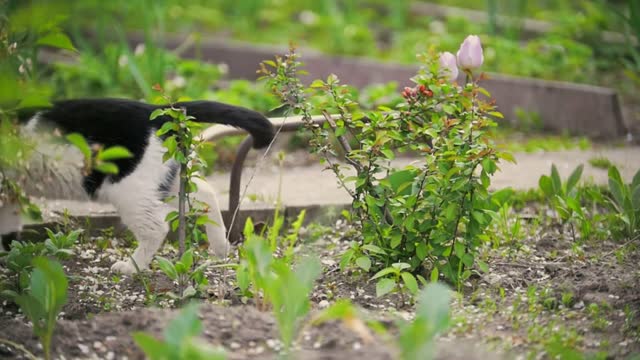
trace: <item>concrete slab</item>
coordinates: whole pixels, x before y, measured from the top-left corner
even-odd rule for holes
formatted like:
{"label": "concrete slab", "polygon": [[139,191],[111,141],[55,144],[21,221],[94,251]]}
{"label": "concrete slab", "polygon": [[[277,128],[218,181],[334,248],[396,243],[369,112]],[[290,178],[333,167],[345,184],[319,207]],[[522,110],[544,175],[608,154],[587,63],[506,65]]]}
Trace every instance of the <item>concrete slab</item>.
{"label": "concrete slab", "polygon": [[[246,188],[241,206],[242,211],[237,217],[237,223],[242,224],[248,215],[265,221],[270,218],[279,193],[287,216],[295,216],[301,209],[307,209],[309,218],[331,214],[339,214],[340,210],[350,205],[350,198],[344,190],[339,187],[333,172],[324,169],[322,165],[317,165],[286,167],[281,175],[279,168],[271,166],[248,167],[244,170],[241,191]],[[549,174],[552,163],[556,165],[562,177],[566,178],[577,165],[586,164],[582,180],[599,184],[607,184],[607,170],[595,168],[588,164],[589,159],[596,157],[605,157],[618,166],[623,177],[629,181],[640,167],[640,146],[629,146],[618,148],[602,148],[585,151],[581,150],[515,154],[517,164],[503,163],[500,171],[492,179],[492,190],[507,187],[523,190],[537,187],[539,177],[544,174]],[[105,204],[64,201],[40,201],[46,221],[59,220],[63,209],[67,207],[69,215],[78,216],[95,216],[108,219],[105,224],[113,223],[114,208]],[[228,224],[231,217],[228,213],[229,173],[218,173],[207,178],[217,191],[220,204]],[[401,167],[421,160],[413,158],[403,158],[394,161],[394,166]],[[352,172],[349,168],[345,166],[345,172]]]}

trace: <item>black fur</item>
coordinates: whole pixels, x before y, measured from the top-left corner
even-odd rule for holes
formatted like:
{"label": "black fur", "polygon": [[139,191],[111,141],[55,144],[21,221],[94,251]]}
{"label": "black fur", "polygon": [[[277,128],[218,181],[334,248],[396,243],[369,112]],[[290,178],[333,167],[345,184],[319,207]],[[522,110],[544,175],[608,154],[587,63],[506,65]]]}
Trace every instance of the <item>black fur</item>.
{"label": "black fur", "polygon": [[20,239],[20,233],[15,231],[9,233],[0,235],[1,244],[4,249],[10,249],[10,246],[13,241],[19,241]]}
{"label": "black fur", "polygon": [[[107,147],[117,145],[124,146],[133,154],[133,158],[116,160],[115,162],[119,169],[119,174],[110,177],[111,181],[116,182],[130,174],[139,163],[147,146],[150,132],[154,132],[170,119],[166,115],[150,121],[149,116],[156,109],[169,107],[166,105],[153,105],[125,99],[73,99],[54,102],[52,107],[39,111],[40,117],[43,121],[53,123],[66,133],[80,133],[91,143],[101,144]],[[271,142],[274,136],[273,128],[269,120],[260,113],[248,109],[212,101],[177,102],[174,107],[185,107],[188,115],[195,117],[195,121],[207,123],[215,123],[233,126],[246,130],[253,136],[255,149],[265,147]],[[108,175],[94,171],[84,178],[83,187],[92,197]],[[19,115],[23,119],[32,114],[33,110],[23,110]]]}

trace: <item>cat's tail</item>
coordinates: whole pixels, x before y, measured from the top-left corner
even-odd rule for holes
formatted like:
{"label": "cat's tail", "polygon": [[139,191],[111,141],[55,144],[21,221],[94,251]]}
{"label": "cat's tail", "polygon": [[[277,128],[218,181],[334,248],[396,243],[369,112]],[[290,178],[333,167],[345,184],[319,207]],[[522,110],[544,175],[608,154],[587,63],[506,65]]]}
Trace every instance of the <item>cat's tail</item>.
{"label": "cat's tail", "polygon": [[253,136],[253,148],[262,148],[268,146],[275,136],[273,125],[265,116],[255,111],[240,107],[213,101],[190,101],[188,102],[179,102],[173,105],[176,107],[185,107],[189,116],[193,116],[197,122],[212,123],[227,125],[243,129]]}

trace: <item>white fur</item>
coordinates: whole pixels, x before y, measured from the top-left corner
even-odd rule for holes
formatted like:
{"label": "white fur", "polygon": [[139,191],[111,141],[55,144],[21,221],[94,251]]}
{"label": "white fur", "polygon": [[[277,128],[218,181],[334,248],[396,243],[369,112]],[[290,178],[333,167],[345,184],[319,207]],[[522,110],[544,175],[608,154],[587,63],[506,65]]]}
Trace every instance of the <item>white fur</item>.
{"label": "white fur", "polygon": [[[20,231],[22,228],[22,221],[20,209],[19,204],[12,202],[10,203],[0,204],[0,234],[4,233],[8,233]],[[0,240],[0,251],[6,251],[9,249],[5,249],[1,241]]]}

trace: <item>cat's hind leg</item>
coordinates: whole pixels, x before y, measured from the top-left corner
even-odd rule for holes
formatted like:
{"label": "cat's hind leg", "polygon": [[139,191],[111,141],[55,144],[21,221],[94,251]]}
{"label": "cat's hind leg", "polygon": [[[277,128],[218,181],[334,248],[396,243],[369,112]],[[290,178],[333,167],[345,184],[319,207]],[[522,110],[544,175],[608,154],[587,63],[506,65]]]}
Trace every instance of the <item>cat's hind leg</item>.
{"label": "cat's hind leg", "polygon": [[206,232],[209,244],[209,253],[220,258],[226,258],[228,254],[230,246],[226,236],[226,229],[217,198],[214,189],[205,181],[199,178],[192,178],[197,187],[197,191],[194,194],[194,199],[207,205],[208,209],[207,216],[215,223],[206,223]]}

